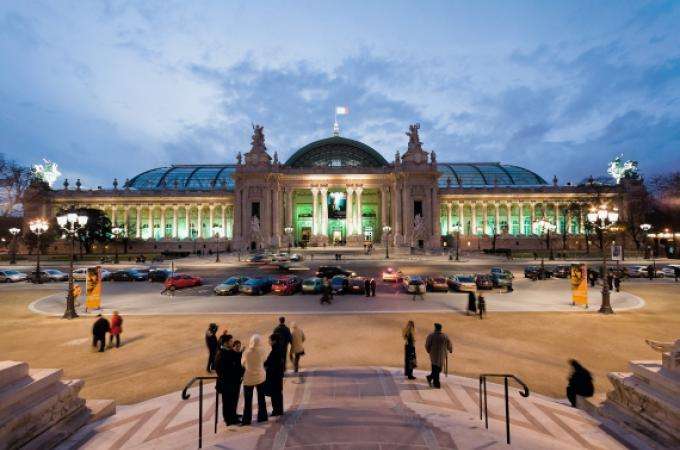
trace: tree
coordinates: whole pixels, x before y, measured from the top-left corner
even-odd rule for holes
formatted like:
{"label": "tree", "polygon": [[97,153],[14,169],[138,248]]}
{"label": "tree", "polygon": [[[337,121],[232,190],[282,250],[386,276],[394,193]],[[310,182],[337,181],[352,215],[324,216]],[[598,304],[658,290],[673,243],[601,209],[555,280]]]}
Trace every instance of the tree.
{"label": "tree", "polygon": [[650,182],[653,198],[653,214],[650,214],[651,223],[655,229],[659,229],[670,228],[676,230],[680,229],[680,170],[666,174],[655,176]]}
{"label": "tree", "polygon": [[22,203],[24,194],[31,181],[31,172],[30,168],[22,166],[14,161],[6,159],[4,155],[0,153],[0,216],[4,217],[20,215],[18,208]]}
{"label": "tree", "polygon": [[[110,242],[112,238],[111,227],[112,229],[111,221],[102,210],[91,208],[81,208],[76,210],[76,213],[88,216],[88,221],[85,227],[80,228],[77,232],[76,237],[77,241],[84,247],[87,253],[91,252],[93,243],[104,244]],[[68,211],[61,210],[58,214],[62,214]]]}

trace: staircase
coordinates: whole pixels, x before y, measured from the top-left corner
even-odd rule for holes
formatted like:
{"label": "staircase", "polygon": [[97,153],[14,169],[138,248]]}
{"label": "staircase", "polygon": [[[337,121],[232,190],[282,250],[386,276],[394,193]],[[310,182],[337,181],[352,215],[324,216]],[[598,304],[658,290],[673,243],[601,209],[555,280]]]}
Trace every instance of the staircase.
{"label": "staircase", "polygon": [[21,448],[30,449],[51,449],[89,422],[115,414],[115,403],[110,400],[101,400],[87,401],[79,397],[79,392],[85,383],[81,380],[61,380],[63,373],[61,369],[29,369],[28,363],[13,361],[0,361],[0,450]]}

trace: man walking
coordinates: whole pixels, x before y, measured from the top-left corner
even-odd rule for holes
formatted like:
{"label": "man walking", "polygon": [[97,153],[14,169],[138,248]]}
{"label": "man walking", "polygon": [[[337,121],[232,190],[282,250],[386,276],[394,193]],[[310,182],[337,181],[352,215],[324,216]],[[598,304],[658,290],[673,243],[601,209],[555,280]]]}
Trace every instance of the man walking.
{"label": "man walking", "polygon": [[365,297],[370,297],[371,295],[371,286],[370,281],[367,277],[364,281],[364,285]]}
{"label": "man walking", "polygon": [[375,297],[376,293],[376,282],[375,278],[371,278],[370,281],[370,286],[371,296],[374,297]]}
{"label": "man walking", "polygon": [[680,278],[680,266],[674,266],[674,274],[675,282],[679,282],[678,281]]}
{"label": "man walking", "polygon": [[426,350],[430,357],[431,365],[431,373],[426,378],[430,387],[440,388],[440,374],[444,366],[446,374],[448,371],[447,363],[448,357],[448,353],[452,353],[453,349],[452,343],[447,335],[442,332],[442,325],[438,323],[434,323],[434,332],[429,334],[426,340],[425,346]]}
{"label": "man walking", "polygon": [[219,327],[214,323],[210,323],[205,335],[205,340],[207,348],[209,353],[206,370],[210,373],[214,368],[214,362],[215,358],[218,348],[218,342],[216,334]]}
{"label": "man walking", "polygon": [[273,330],[273,334],[280,336],[276,343],[281,351],[284,374],[286,370],[286,356],[288,353],[288,347],[292,340],[292,335],[290,330],[285,324],[285,317],[279,317],[279,325]]}
{"label": "man walking", "polygon": [[105,350],[106,333],[110,331],[110,325],[109,321],[100,314],[98,314],[98,318],[95,322],[92,329],[93,339],[93,347],[99,347],[99,352],[104,352]]}
{"label": "man walking", "polygon": [[120,343],[120,335],[122,331],[123,318],[119,315],[118,311],[113,311],[113,313],[110,324],[111,324],[110,329],[110,339],[109,346],[112,347],[115,338],[115,347],[119,349]]}

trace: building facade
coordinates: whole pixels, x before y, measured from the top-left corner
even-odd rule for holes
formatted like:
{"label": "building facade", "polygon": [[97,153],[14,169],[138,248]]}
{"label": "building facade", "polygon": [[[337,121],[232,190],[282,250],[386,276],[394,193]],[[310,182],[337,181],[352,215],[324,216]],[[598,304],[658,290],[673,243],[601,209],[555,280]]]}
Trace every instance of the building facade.
{"label": "building facade", "polygon": [[250,150],[231,164],[199,165],[175,165],[148,170],[128,180],[120,188],[116,179],[112,189],[82,190],[78,179],[74,189],[65,181],[62,189],[51,190],[41,207],[32,209],[30,215],[52,215],[69,208],[95,208],[104,211],[113,224],[123,228],[126,238],[148,242],[164,242],[164,249],[180,247],[186,242],[222,240],[233,249],[261,248],[304,244],[312,246],[336,245],[361,246],[366,242],[406,247],[439,248],[456,232],[471,246],[482,248],[500,239],[507,245],[524,245],[541,239],[535,224],[541,218],[555,225],[554,234],[562,234],[571,245],[581,245],[588,208],[603,203],[620,209],[625,214],[626,190],[623,186],[558,185],[556,178],[551,184],[535,173],[522,167],[494,162],[470,163],[438,163],[435,152],[425,151],[419,139],[419,125],[411,125],[408,134],[409,140],[403,156],[397,151],[392,161],[388,161],[377,151],[363,143],[337,135],[311,143],[298,150],[284,163],[279,162],[276,152],[271,156],[267,150],[262,126],[255,126]]}

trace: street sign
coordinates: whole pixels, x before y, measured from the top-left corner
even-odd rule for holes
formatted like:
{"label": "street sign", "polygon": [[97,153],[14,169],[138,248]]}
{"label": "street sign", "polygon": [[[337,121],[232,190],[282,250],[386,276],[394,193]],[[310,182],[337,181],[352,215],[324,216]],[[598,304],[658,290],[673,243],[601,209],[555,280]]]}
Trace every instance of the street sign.
{"label": "street sign", "polygon": [[612,245],[611,250],[611,259],[615,261],[621,261],[622,259],[622,246],[616,245]]}

